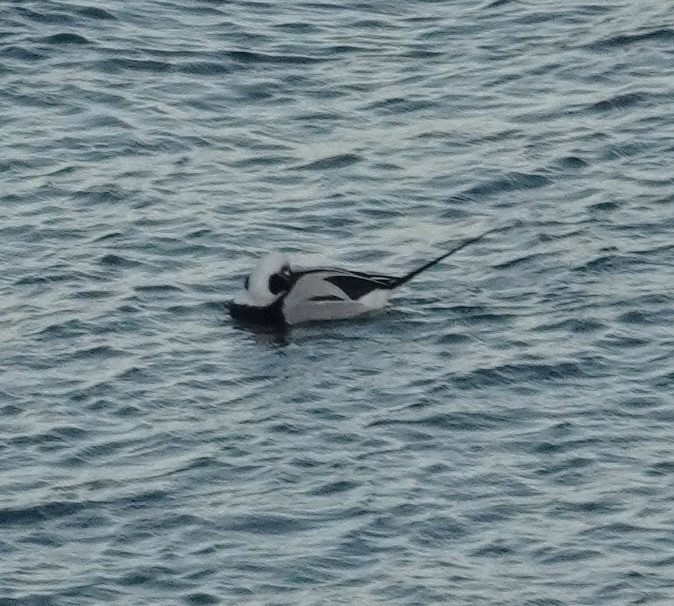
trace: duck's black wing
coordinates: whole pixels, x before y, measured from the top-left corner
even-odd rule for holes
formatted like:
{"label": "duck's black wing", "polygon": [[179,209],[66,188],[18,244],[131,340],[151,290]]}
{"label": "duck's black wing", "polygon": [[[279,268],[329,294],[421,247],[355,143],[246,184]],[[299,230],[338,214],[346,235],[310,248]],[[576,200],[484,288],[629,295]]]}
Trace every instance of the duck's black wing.
{"label": "duck's black wing", "polygon": [[[296,281],[305,276],[313,278],[317,281],[326,282],[338,288],[344,294],[344,298],[355,301],[376,290],[391,290],[398,282],[399,278],[386,275],[350,271],[337,268],[315,268],[303,271],[293,272],[293,276]],[[320,292],[321,288],[316,288],[316,295],[310,300],[329,300],[328,297],[337,297],[333,290],[331,295],[326,295]]]}

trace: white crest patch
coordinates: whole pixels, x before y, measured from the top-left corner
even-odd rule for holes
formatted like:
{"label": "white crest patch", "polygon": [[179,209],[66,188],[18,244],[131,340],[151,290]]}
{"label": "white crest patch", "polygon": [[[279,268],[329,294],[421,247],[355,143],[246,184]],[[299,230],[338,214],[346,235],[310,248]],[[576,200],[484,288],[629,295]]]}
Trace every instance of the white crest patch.
{"label": "white crest patch", "polygon": [[274,303],[284,293],[273,294],[269,289],[269,278],[273,275],[280,272],[284,267],[289,265],[289,260],[287,256],[278,252],[271,252],[262,257],[248,278],[248,288],[240,291],[234,299],[234,303],[256,307],[265,307]]}

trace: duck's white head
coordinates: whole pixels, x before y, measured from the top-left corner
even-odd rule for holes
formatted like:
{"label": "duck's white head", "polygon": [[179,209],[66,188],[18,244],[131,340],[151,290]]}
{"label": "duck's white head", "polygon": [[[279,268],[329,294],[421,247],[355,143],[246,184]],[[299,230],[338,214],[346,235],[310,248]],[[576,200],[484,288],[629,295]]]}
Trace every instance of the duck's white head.
{"label": "duck's white head", "polygon": [[244,288],[234,299],[234,304],[256,307],[266,307],[271,305],[288,292],[291,284],[291,271],[288,257],[282,253],[272,252],[264,256],[244,282]]}

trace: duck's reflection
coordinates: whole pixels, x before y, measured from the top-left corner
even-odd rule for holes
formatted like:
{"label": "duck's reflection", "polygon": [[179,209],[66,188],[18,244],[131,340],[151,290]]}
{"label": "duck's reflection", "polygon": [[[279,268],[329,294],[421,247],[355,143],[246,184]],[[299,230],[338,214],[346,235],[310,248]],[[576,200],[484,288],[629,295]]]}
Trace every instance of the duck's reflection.
{"label": "duck's reflection", "polygon": [[291,340],[291,329],[287,326],[273,326],[263,325],[239,319],[233,320],[233,326],[237,329],[248,333],[253,336],[257,344],[269,347],[284,347],[290,344]]}

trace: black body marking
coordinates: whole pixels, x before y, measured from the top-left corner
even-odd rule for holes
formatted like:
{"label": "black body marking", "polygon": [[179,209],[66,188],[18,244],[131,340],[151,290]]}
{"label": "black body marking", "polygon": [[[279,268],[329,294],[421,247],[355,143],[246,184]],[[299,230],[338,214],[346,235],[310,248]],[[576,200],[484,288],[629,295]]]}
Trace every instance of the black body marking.
{"label": "black body marking", "polygon": [[274,274],[269,277],[268,283],[268,287],[270,292],[275,295],[280,294],[281,292],[289,290],[290,283],[288,276],[281,274]]}
{"label": "black body marking", "polygon": [[386,288],[390,288],[368,278],[362,277],[355,275],[343,274],[345,275],[336,275],[324,278],[326,281],[332,283],[344,292],[351,300],[357,300],[375,290]]}
{"label": "black body marking", "polygon": [[321,296],[315,296],[310,298],[309,300],[315,302],[341,301],[345,300],[335,295],[323,295]]}
{"label": "black body marking", "polygon": [[240,304],[231,302],[229,306],[230,313],[234,319],[245,322],[264,325],[281,326],[286,324],[282,311],[282,305],[283,297],[269,306],[265,307],[258,307]]}

